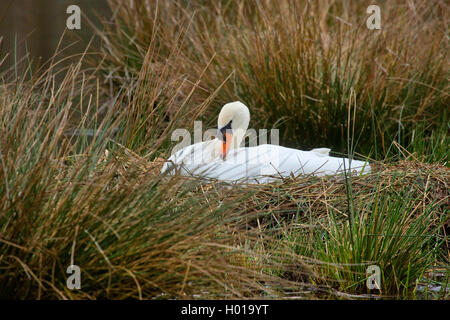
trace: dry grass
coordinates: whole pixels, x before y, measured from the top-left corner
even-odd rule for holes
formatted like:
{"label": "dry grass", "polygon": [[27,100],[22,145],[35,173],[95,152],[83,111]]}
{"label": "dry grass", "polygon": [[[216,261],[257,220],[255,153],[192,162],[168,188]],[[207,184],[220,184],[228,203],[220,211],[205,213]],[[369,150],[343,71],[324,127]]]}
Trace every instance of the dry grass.
{"label": "dry grass", "polygon": [[[99,116],[101,98],[98,78],[93,74],[87,75],[81,69],[81,60],[59,72],[64,76],[60,82],[53,76],[56,70],[53,64],[43,73],[30,79],[26,76],[1,84],[3,94],[0,103],[0,147],[1,172],[0,195],[0,280],[3,298],[38,299],[97,299],[101,298],[120,299],[131,297],[144,299],[206,297],[211,298],[230,297],[277,296],[277,290],[301,291],[305,284],[281,279],[259,269],[245,268],[235,262],[240,259],[253,259],[258,253],[238,247],[239,240],[244,237],[249,241],[259,240],[251,231],[237,230],[236,225],[242,213],[230,209],[235,205],[208,206],[199,181],[176,178],[170,181],[163,181],[159,173],[158,160],[150,162],[122,144],[128,142],[136,131],[122,129],[136,127],[140,120],[127,109],[120,111],[124,103],[130,108],[137,105],[136,99],[126,100],[131,96],[142,102],[153,98],[160,88],[156,83],[144,90],[140,85],[128,88],[103,115]],[[66,287],[67,267],[72,264],[79,265],[82,271],[82,290],[72,291]],[[159,137],[149,136],[156,151]]]}
{"label": "dry grass", "polygon": [[323,145],[331,146],[333,150],[346,153],[347,104],[355,91],[357,104],[355,130],[359,137],[356,151],[365,154],[372,154],[377,160],[389,155],[391,141],[395,140],[404,146],[409,142],[418,123],[423,124],[428,133],[439,126],[448,117],[445,106],[449,104],[448,61],[446,54],[449,48],[445,32],[449,17],[443,13],[449,8],[442,0],[419,3],[408,1],[387,2],[380,4],[382,15],[382,31],[373,31],[366,28],[366,7],[372,3],[361,1],[251,1],[239,2],[227,1],[186,3],[182,1],[137,3],[133,7],[119,0],[111,0],[110,5],[116,13],[113,26],[122,26],[115,29],[111,27],[102,35],[105,40],[104,51],[108,60],[104,66],[104,72],[121,83],[139,71],[148,42],[157,41],[160,49],[151,57],[156,67],[167,60],[192,83],[201,82],[191,98],[200,102],[230,77],[202,119],[211,122],[220,106],[229,101],[240,100],[250,106],[253,116],[251,125],[256,128],[278,126],[282,133],[282,143],[296,147],[307,148]]}
{"label": "dry grass", "polygon": [[[110,0],[115,17],[98,33],[103,41],[101,60],[97,55],[69,58],[74,62],[67,68],[58,68],[58,57],[35,72],[32,65],[16,78],[13,68],[1,78],[0,93],[0,296],[6,298],[70,299],[261,298],[366,298],[373,294],[384,297],[421,298],[418,285],[428,282],[441,285],[443,290],[431,298],[448,298],[449,261],[449,189],[447,105],[448,101],[448,73],[445,2],[435,0],[427,7],[407,1],[394,6],[391,1],[382,5],[383,31],[372,33],[365,29],[365,3],[352,1],[283,1],[147,2]],[[327,145],[342,153],[355,149],[378,160],[387,157],[390,161],[373,162],[374,173],[359,177],[292,177],[272,184],[240,186],[189,178],[161,176],[158,170],[172,147],[171,133],[174,128],[191,128],[194,120],[202,119],[212,125],[220,104],[239,98],[252,108],[254,128],[279,125],[283,136],[282,142],[300,147]],[[367,264],[377,263],[382,270],[382,291],[370,292],[365,286]],[[82,289],[73,291],[66,288],[67,267],[74,263],[82,269]],[[94,56],[95,68],[84,69],[83,61]],[[347,124],[350,106],[354,106],[356,122]],[[444,273],[444,279],[430,279],[434,269]],[[346,134],[352,125],[357,135],[352,142]]]}

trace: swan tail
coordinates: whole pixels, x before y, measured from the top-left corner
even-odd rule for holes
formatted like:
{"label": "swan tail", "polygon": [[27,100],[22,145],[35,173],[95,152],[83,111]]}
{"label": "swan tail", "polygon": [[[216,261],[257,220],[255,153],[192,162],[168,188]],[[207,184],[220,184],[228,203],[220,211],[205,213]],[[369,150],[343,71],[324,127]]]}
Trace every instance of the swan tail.
{"label": "swan tail", "polygon": [[328,148],[314,148],[316,149],[312,149],[311,152],[313,152],[320,156],[329,156],[329,152],[332,150]]}

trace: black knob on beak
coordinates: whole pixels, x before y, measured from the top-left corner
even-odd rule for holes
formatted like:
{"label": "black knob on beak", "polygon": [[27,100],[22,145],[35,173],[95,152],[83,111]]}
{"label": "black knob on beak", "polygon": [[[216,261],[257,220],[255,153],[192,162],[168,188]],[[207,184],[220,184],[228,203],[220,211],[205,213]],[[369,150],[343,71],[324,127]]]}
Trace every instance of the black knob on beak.
{"label": "black knob on beak", "polygon": [[217,135],[218,139],[222,141],[226,142],[226,137],[225,133],[232,133],[232,127],[231,129],[232,120],[230,120],[230,122],[225,126],[219,129],[218,128]]}

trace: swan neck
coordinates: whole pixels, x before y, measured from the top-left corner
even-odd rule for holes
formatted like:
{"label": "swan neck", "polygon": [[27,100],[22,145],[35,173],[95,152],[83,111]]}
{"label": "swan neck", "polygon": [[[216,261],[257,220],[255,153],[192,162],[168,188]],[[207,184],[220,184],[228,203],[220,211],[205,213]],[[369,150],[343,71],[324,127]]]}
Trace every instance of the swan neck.
{"label": "swan neck", "polygon": [[235,149],[239,148],[242,142],[245,135],[245,131],[247,131],[242,129],[238,129],[233,131],[233,140],[231,145],[230,148]]}

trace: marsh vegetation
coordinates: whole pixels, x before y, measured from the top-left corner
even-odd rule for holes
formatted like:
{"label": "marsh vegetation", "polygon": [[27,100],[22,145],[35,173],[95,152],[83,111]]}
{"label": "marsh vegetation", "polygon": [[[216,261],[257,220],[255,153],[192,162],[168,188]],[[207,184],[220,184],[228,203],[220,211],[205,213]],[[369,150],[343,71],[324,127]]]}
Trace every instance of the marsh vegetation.
{"label": "marsh vegetation", "polygon": [[[443,1],[385,1],[381,6],[382,30],[368,30],[365,26],[367,1],[322,0],[318,1],[108,1],[114,16],[92,30],[102,43],[98,48],[91,45],[81,54],[65,57],[61,46],[47,63],[36,65],[33,58],[18,60],[0,78],[0,298],[47,299],[286,298],[403,298],[448,299],[450,270],[449,225],[449,82],[448,5]],[[327,177],[299,176],[268,184],[242,186],[160,174],[161,163],[171,155],[171,132],[178,127],[191,130],[196,119],[213,129],[218,111],[224,103],[240,99],[259,117],[252,117],[251,128],[279,128],[280,144],[306,150],[313,147],[331,147],[334,156],[369,156],[374,169],[370,175]],[[66,268],[73,263],[82,269],[81,290],[68,290]],[[366,267],[376,264],[381,268],[381,290],[368,290]],[[61,67],[60,61],[69,59],[70,65]],[[0,64],[8,53],[1,51]]]}

